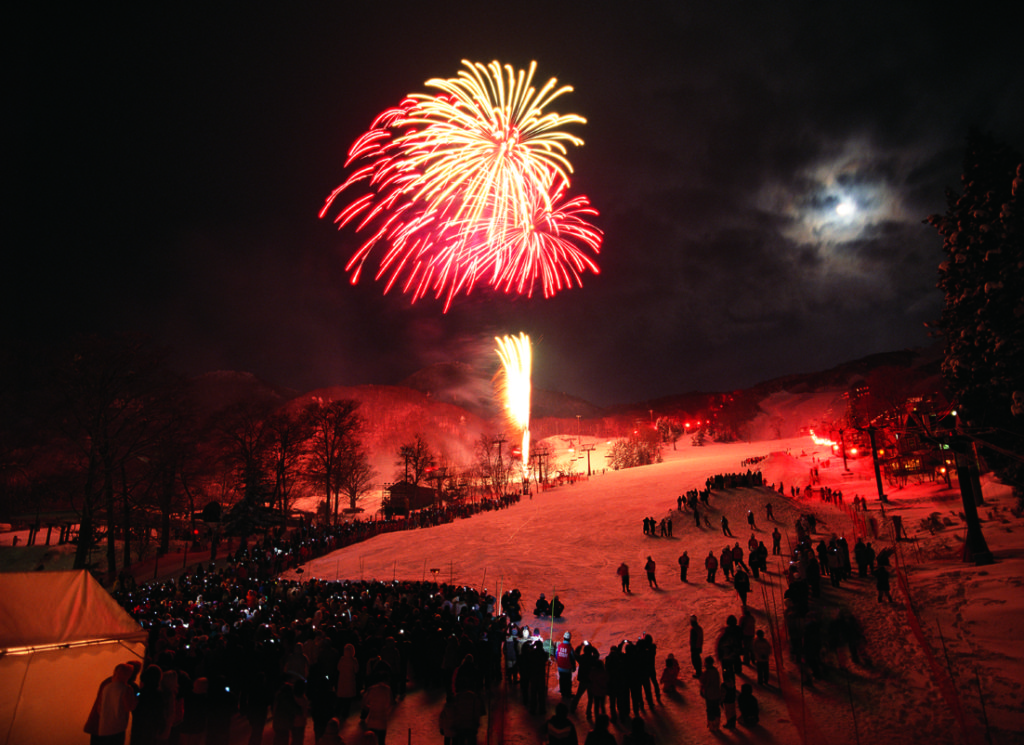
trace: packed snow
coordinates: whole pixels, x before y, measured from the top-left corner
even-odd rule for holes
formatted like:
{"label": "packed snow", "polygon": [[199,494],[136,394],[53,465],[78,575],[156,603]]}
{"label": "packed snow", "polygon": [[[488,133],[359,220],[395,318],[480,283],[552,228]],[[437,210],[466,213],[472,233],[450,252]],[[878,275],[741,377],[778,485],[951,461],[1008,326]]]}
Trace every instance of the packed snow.
{"label": "packed snow", "polygon": [[[1024,629],[1024,553],[1020,543],[1024,520],[1016,514],[1010,488],[988,480],[983,485],[987,503],[979,508],[984,534],[996,562],[982,567],[961,560],[965,528],[958,485],[927,481],[898,489],[885,484],[889,501],[883,519],[870,460],[851,460],[846,474],[842,462],[804,436],[787,439],[663,449],[663,463],[619,471],[603,469],[606,442],[589,438],[594,476],[534,494],[510,508],[430,528],[385,534],[313,560],[289,578],[435,580],[487,590],[496,597],[513,588],[521,590],[525,623],[548,640],[571,630],[575,644],[586,639],[605,656],[613,644],[649,633],[655,638],[659,673],[669,652],[681,663],[680,693],[645,711],[646,726],[658,743],[861,743],[930,743],[1024,743]],[[769,573],[753,583],[748,605],[776,648],[769,687],[753,686],[761,708],[760,726],[710,732],[689,661],[688,624],[696,614],[705,631],[704,655],[711,654],[728,614],[741,615],[740,598],[719,572],[716,584],[705,582],[704,557],[738,541],[746,550],[748,509],[755,513],[756,534],[770,549],[773,526],[783,531],[782,556],[769,556]],[[798,516],[811,512],[818,518],[814,540],[844,534],[852,546],[861,535],[877,549],[896,548],[893,602],[878,603],[874,580],[854,577],[836,590],[822,577],[822,598],[811,606],[826,625],[842,607],[852,610],[866,636],[858,665],[842,648],[834,654],[825,646],[823,678],[808,680],[790,656],[783,618],[785,574]],[[553,667],[548,679],[547,714],[530,715],[513,688],[497,692],[482,725],[480,743],[536,744],[559,698]],[[441,743],[437,720],[444,697],[414,684],[392,713],[388,743]],[[694,527],[692,513],[676,511],[678,495],[703,487],[709,475],[746,472],[745,460],[753,457],[771,489],[744,488],[711,492],[710,527]],[[5,549],[6,570],[34,568],[24,562],[59,567],[68,546]],[[562,619],[535,619],[530,611],[539,594],[558,595],[567,607]],[[822,486],[843,491],[842,506],[802,492],[816,466]],[[643,518],[672,517],[672,538],[644,536]],[[581,743],[591,728],[582,703],[572,718]],[[343,725],[345,742],[359,742],[359,720],[353,713]],[[642,568],[649,555],[657,564],[658,590],[649,588]],[[616,569],[623,561],[631,567],[631,595],[623,594]],[[691,558],[687,584],[680,581],[677,560],[685,549]],[[892,516],[901,516],[909,540],[893,541]],[[854,495],[867,497],[867,513],[850,510]],[[736,538],[725,538],[719,524],[724,513]],[[757,680],[753,670],[746,666],[736,685]],[[0,540],[9,547],[16,535],[24,547],[24,534],[5,533]],[[549,445],[566,450],[568,438],[550,438]],[[629,728],[621,722],[612,728],[620,742]],[[765,518],[765,502],[773,504],[774,523]],[[875,519],[880,537],[872,537],[871,519]],[[789,496],[793,486],[802,489],[799,499]],[[310,727],[305,742],[315,742]]]}
{"label": "packed snow", "polygon": [[[613,644],[650,633],[658,646],[658,669],[671,652],[682,665],[680,694],[646,711],[647,728],[659,743],[707,743],[729,740],[770,743],[1024,743],[1022,635],[1022,519],[1011,513],[1011,490],[996,483],[985,483],[986,504],[980,508],[986,538],[996,563],[981,567],[960,560],[964,530],[958,485],[927,481],[897,490],[886,484],[889,501],[883,518],[870,460],[853,460],[844,474],[841,460],[802,436],[786,440],[665,448],[663,463],[619,471],[599,469],[591,478],[533,494],[514,507],[431,528],[383,535],[305,564],[303,578],[431,580],[487,589],[493,596],[517,587],[523,596],[524,623],[557,642],[568,629],[576,642],[588,639],[604,656]],[[705,631],[704,654],[714,654],[714,643],[728,615],[742,612],[738,595],[719,573],[716,584],[706,582],[703,557],[737,541],[746,549],[748,509],[756,515],[756,535],[771,548],[770,532],[776,524],[784,534],[782,556],[769,556],[769,574],[754,582],[747,604],[781,653],[773,656],[770,687],[754,687],[762,711],[759,727],[710,732],[689,661],[689,617],[696,614]],[[861,535],[878,550],[893,545],[901,581],[893,580],[893,602],[878,603],[874,580],[853,578],[836,590],[823,576],[822,597],[811,606],[825,625],[845,606],[863,626],[865,641],[858,665],[844,651],[825,652],[823,678],[810,680],[790,657],[782,615],[785,575],[797,517],[810,511],[819,519],[813,541],[845,534],[851,547]],[[691,512],[676,512],[678,494],[704,487],[708,475],[745,472],[744,459],[766,455],[756,466],[775,490],[747,488],[711,492],[710,527],[695,527]],[[439,699],[414,690],[395,708],[388,741],[438,742]],[[546,717],[529,714],[512,688],[501,695],[485,723],[493,743],[499,731],[509,744],[538,743]],[[790,497],[791,487],[806,487],[811,468],[817,466],[821,485],[843,492],[843,506],[824,502],[819,495]],[[530,611],[539,594],[558,595],[567,607],[562,619],[535,619]],[[672,538],[644,536],[642,520],[672,517]],[[631,567],[631,594],[624,594],[615,570],[623,561]],[[649,588],[642,568],[649,555],[656,561],[658,590]],[[581,704],[573,719],[581,742],[591,727]],[[900,515],[910,540],[893,541],[891,516]],[[680,581],[677,560],[685,549],[692,560],[686,584]],[[554,671],[549,677],[548,717],[559,699]],[[850,510],[854,495],[867,497],[868,513]],[[351,717],[342,736],[352,743],[358,724]],[[757,681],[753,669],[745,668],[736,685]],[[725,538],[719,524],[724,513],[736,538]],[[765,520],[767,501],[773,504],[775,523]],[[878,524],[879,538],[871,536],[870,518]],[[628,728],[620,722],[615,731],[620,741]],[[939,512],[929,530],[922,521]]]}

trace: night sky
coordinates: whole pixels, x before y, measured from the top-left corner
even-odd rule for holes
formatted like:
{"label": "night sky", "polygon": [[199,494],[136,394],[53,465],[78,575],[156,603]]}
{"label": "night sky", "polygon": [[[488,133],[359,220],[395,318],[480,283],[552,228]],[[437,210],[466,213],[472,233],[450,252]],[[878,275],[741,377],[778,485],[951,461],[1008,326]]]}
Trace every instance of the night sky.
{"label": "night sky", "polygon": [[[222,369],[247,370],[273,383],[302,390],[328,385],[393,384],[430,363],[456,360],[496,367],[493,336],[526,331],[535,341],[535,385],[610,405],[696,390],[728,390],[789,373],[817,371],[868,354],[930,344],[923,322],[937,318],[943,300],[935,285],[942,241],[922,219],[945,208],[945,188],[957,187],[966,137],[972,125],[1020,149],[1024,144],[1024,97],[1019,30],[997,3],[983,3],[951,13],[909,3],[324,3],[141,5],[115,12],[89,5],[69,11],[34,2],[7,14],[8,55],[5,166],[8,181],[2,275],[3,343],[54,342],[82,333],[144,332],[172,348],[171,365],[189,374]],[[584,275],[584,286],[549,299],[520,299],[479,289],[442,315],[440,301],[383,293],[371,275],[352,287],[343,268],[360,237],[316,216],[326,197],[344,179],[345,152],[378,113],[433,78],[457,76],[463,59],[538,66],[537,83],[552,77],[575,88],[551,108],[589,120],[573,130],[586,144],[571,151],[574,194],[586,194],[601,213],[594,221],[605,233],[598,276]]]}

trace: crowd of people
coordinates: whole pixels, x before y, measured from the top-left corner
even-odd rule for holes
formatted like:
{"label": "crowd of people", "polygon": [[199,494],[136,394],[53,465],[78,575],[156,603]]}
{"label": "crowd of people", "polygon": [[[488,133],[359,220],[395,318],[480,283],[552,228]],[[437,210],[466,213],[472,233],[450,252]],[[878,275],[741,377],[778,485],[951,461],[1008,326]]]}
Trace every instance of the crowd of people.
{"label": "crowd of people", "polygon": [[188,734],[214,732],[213,742],[226,742],[231,719],[239,713],[248,721],[252,743],[260,743],[267,724],[274,730],[274,743],[301,742],[306,727],[311,725],[317,742],[331,742],[357,700],[366,731],[374,733],[376,745],[384,745],[390,706],[405,694],[408,673],[424,686],[442,688],[450,697],[468,688],[481,697],[500,674],[507,617],[492,615],[497,599],[471,588],[427,582],[286,581],[261,571],[262,563],[245,556],[222,567],[201,567],[173,581],[117,590],[114,595],[150,632],[147,661],[139,677],[137,704],[133,714],[132,743],[165,742],[172,737],[188,742]]}
{"label": "crowd of people", "polygon": [[735,473],[717,474],[706,479],[705,485],[708,490],[716,490],[720,491],[728,489],[758,487],[763,486],[764,482],[762,474],[760,470],[753,471],[748,468],[745,472]]}
{"label": "crowd of people", "polygon": [[[501,509],[515,503],[513,497],[385,521],[355,521],[334,528],[282,530],[236,552],[227,563],[200,566],[177,579],[137,587],[125,577],[114,590],[115,598],[151,632],[145,666],[120,666],[102,686],[88,728],[97,743],[132,719],[132,743],[227,742],[229,729],[244,720],[252,743],[261,743],[268,726],[275,744],[302,743],[310,727],[317,743],[337,745],[344,722],[357,713],[369,745],[385,745],[389,716],[412,678],[421,687],[443,691],[445,701],[438,724],[447,745],[473,744],[491,693],[503,675],[530,713],[547,714],[550,670],[554,668],[561,700],[544,728],[550,742],[576,741],[572,715],[585,699],[586,718],[594,724],[587,743],[616,742],[607,728],[616,723],[629,730],[624,743],[651,743],[642,718],[666,697],[677,697],[681,664],[669,653],[659,674],[656,644],[649,633],[620,642],[604,652],[588,640],[575,645],[568,630],[557,645],[522,624],[521,593],[512,588],[499,599],[469,587],[428,582],[284,580],[279,573],[317,556],[376,534],[468,516],[472,510]],[[751,583],[767,570],[768,551],[748,510],[751,533],[745,552],[738,539],[706,557],[707,581],[714,583],[720,570],[739,596],[739,614],[726,616],[720,638],[708,650],[696,615],[690,619],[690,656],[710,728],[758,725],[758,706],[752,683],[737,684],[745,665],[754,670],[758,686],[769,686],[772,645],[746,606]],[[874,578],[881,600],[889,598],[888,555],[859,540],[851,552],[843,535],[813,541],[815,516],[804,512],[796,522],[796,544],[788,570],[784,619],[792,655],[809,682],[824,676],[821,648],[845,646],[856,662],[863,636],[857,620],[845,609],[824,623],[825,610],[814,607],[821,596],[821,576],[829,577],[835,586],[851,578],[854,563],[859,578]],[[707,490],[688,492],[686,499],[705,501],[719,482],[729,488],[742,473],[710,477]],[[563,616],[564,604],[541,595],[533,609],[536,616]],[[672,537],[667,523],[644,518],[646,535]],[[679,558],[680,580],[686,583],[690,557],[685,550]],[[644,566],[650,587],[658,589],[653,557]],[[629,593],[629,568],[624,562],[618,570],[624,592]],[[772,554],[781,553],[778,525],[772,531]]]}

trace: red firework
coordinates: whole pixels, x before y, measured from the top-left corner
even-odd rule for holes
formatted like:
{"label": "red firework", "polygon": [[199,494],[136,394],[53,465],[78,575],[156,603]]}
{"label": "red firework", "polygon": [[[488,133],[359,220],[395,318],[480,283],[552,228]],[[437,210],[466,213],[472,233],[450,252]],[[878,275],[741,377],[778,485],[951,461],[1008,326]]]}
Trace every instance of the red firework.
{"label": "red firework", "polygon": [[319,216],[325,216],[342,193],[355,187],[365,190],[337,213],[335,223],[367,235],[346,266],[356,284],[372,251],[381,254],[375,278],[385,280],[385,294],[397,285],[415,301],[429,293],[443,297],[445,313],[458,293],[469,293],[480,282],[507,293],[531,296],[539,283],[545,297],[581,283],[583,272],[600,272],[591,254],[599,253],[602,233],[587,220],[598,213],[584,196],[567,198],[571,166],[566,156],[567,146],[583,143],[561,127],[586,122],[581,116],[544,113],[543,108],[571,88],[551,79],[538,91],[531,85],[536,63],[527,71],[463,61],[466,68],[454,79],[427,81],[427,86],[442,91],[436,95],[414,94],[382,114],[351,147],[345,168],[356,166],[347,180],[331,193]]}

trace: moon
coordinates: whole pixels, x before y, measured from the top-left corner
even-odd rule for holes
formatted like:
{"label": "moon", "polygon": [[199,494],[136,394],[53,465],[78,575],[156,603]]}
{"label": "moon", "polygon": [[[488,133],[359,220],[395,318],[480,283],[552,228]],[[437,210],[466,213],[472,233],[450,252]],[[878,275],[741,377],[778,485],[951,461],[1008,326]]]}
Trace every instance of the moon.
{"label": "moon", "polygon": [[848,217],[854,214],[856,210],[856,205],[851,201],[845,200],[836,205],[836,213],[841,217]]}

